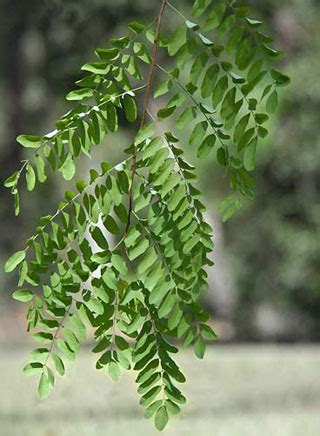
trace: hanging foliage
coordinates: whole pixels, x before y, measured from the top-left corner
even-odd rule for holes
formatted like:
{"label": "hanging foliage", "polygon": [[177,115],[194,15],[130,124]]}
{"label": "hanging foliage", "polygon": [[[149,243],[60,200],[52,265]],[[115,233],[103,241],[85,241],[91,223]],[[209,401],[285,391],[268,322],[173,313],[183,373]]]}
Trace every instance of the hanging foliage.
{"label": "hanging foliage", "polygon": [[[119,129],[119,114],[136,128],[135,141],[124,149],[125,158],[114,166],[102,161],[100,173],[92,168],[87,182],[79,180],[72,191],[68,190],[55,213],[42,217],[34,235],[28,240],[25,249],[12,255],[5,265],[7,273],[19,268],[19,288],[13,294],[14,299],[28,304],[27,327],[40,346],[34,349],[24,372],[39,377],[38,393],[44,399],[54,386],[56,377],[65,375],[65,360],[74,361],[82,341],[86,340],[88,327],[94,334],[95,345],[92,351],[97,354],[96,367],[108,373],[112,380],[117,381],[124,370],[136,371],[137,390],[147,418],[154,417],[155,426],[161,431],[166,425],[170,415],[179,413],[186,400],[178,385],[185,382],[185,377],[173,357],[179,350],[172,342],[186,346],[193,344],[196,357],[204,358],[206,341],[217,337],[208,323],[209,316],[197,301],[202,289],[207,286],[206,268],[212,264],[208,257],[213,248],[212,230],[203,217],[205,207],[196,184],[195,167],[184,158],[185,140],[180,140],[181,132],[189,132],[188,142],[200,159],[214,153],[219,164],[225,168],[232,193],[221,204],[223,219],[228,219],[241,205],[242,197],[253,198],[253,172],[258,141],[269,133],[264,125],[277,107],[279,87],[289,84],[289,79],[271,65],[283,55],[272,47],[272,38],[261,32],[262,23],[248,16],[248,10],[234,1],[195,0],[192,10],[192,19],[184,17],[170,2],[163,0],[157,19],[147,26],[136,22],[130,24],[128,36],[111,40],[108,47],[95,49],[97,59],[81,67],[87,73],[65,97],[76,104],[56,122],[55,130],[43,136],[19,135],[17,140],[22,147],[34,149],[32,155],[5,183],[14,196],[16,214],[19,214],[19,185],[24,176],[29,192],[46,180],[49,172],[59,172],[67,182],[76,176],[75,162],[82,154],[89,158],[93,147]],[[160,33],[165,13],[174,13],[181,22],[170,36]],[[162,106],[154,116],[149,110],[149,100],[161,98]],[[169,71],[165,66],[167,57],[171,58]],[[140,94],[144,95],[142,106],[138,105]],[[165,121],[165,130],[159,124]]]}

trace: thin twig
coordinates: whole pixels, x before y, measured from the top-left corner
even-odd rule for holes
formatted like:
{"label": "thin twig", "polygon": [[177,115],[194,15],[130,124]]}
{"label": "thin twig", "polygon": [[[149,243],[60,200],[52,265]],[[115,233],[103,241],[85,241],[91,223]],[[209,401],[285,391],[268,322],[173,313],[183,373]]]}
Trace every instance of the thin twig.
{"label": "thin twig", "polygon": [[[140,129],[144,128],[150,94],[152,81],[157,64],[158,46],[160,32],[163,15],[165,8],[167,4],[167,0],[162,0],[161,6],[159,12],[157,20],[157,25],[155,33],[153,49],[152,56],[152,61],[146,83],[146,89],[144,101],[144,105],[140,123]],[[129,197],[128,218],[124,234],[126,235],[130,227],[131,215],[133,207],[133,194],[134,180],[136,172],[136,160],[139,147],[140,146],[136,145],[132,157],[132,171],[131,184],[129,193]]]}

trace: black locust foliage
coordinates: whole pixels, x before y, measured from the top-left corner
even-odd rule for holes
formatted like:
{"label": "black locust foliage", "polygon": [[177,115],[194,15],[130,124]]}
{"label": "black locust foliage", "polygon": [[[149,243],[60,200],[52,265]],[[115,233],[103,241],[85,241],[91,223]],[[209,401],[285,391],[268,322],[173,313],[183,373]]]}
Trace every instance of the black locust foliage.
{"label": "black locust foliage", "polygon": [[[74,103],[71,110],[57,120],[55,130],[42,136],[21,135],[16,139],[21,146],[31,150],[20,168],[4,182],[14,195],[15,211],[19,215],[19,187],[23,177],[29,191],[46,181],[48,172],[59,172],[67,182],[76,176],[75,160],[84,155],[89,158],[93,147],[112,137],[125,117],[135,131],[134,139],[124,146],[122,161],[113,165],[101,161],[100,171],[91,168],[87,181],[79,180],[73,189],[66,192],[55,213],[42,217],[34,235],[27,240],[25,248],[11,256],[5,266],[6,272],[19,269],[19,288],[13,294],[13,298],[28,304],[27,327],[40,346],[32,351],[24,373],[39,375],[38,393],[44,399],[54,386],[56,377],[65,375],[65,360],[74,361],[81,343],[86,340],[88,330],[94,337],[93,352],[97,354],[96,368],[107,372],[113,381],[118,380],[122,371],[131,370],[136,372],[137,389],[146,418],[154,417],[156,427],[161,431],[166,425],[170,415],[179,413],[186,400],[178,385],[185,382],[185,377],[174,359],[180,345],[193,345],[196,356],[203,359],[206,341],[217,337],[208,323],[209,316],[198,302],[202,289],[207,286],[207,267],[213,265],[208,256],[213,249],[212,230],[204,219],[205,206],[196,184],[195,168],[183,155],[188,142],[200,159],[212,154],[225,169],[231,192],[221,205],[223,219],[228,219],[240,206],[243,198],[253,198],[253,172],[259,139],[267,135],[266,122],[277,107],[279,87],[289,84],[289,78],[272,66],[283,54],[272,46],[272,38],[261,31],[262,22],[250,17],[246,8],[233,1],[195,0],[191,18],[187,18],[168,1],[162,0],[157,18],[150,24],[130,23],[127,36],[110,40],[109,46],[95,49],[96,60],[83,65],[84,76],[76,82],[76,88],[67,94],[66,99]],[[177,28],[166,36],[164,30],[165,14],[176,14]],[[155,115],[150,110],[150,99],[157,99],[159,109]]]}

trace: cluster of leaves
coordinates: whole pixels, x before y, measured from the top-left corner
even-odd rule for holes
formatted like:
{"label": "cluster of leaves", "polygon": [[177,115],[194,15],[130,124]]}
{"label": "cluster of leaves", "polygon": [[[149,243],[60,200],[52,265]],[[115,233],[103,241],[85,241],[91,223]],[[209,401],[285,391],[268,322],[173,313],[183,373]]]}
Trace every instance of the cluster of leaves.
{"label": "cluster of leaves", "polygon": [[241,207],[241,197],[254,198],[253,188],[254,184],[251,174],[255,167],[256,150],[259,138],[266,138],[268,131],[265,126],[270,114],[276,111],[278,103],[278,87],[289,85],[290,79],[272,66],[273,62],[281,58],[284,54],[271,46],[272,38],[259,30],[263,22],[248,17],[248,8],[239,5],[233,0],[216,1],[202,0],[194,2],[193,11],[194,21],[190,21],[169,3],[172,10],[184,21],[163,44],[167,49],[168,55],[174,57],[176,65],[172,70],[168,71],[159,65],[159,69],[167,76],[160,84],[155,93],[155,98],[170,93],[170,98],[165,107],[158,112],[158,120],[173,116],[176,129],[183,130],[188,126],[192,126],[188,143],[197,150],[197,158],[205,158],[214,150],[219,164],[224,167],[233,193],[222,202],[221,209],[224,220],[230,218],[237,209]]}
{"label": "cluster of leaves", "polygon": [[[12,255],[4,267],[8,273],[19,267],[19,289],[12,294],[15,299],[30,304],[27,315],[28,331],[35,331],[33,337],[42,346],[32,351],[30,361],[24,368],[25,374],[40,374],[39,396],[45,398],[55,383],[55,376],[65,374],[65,359],[74,361],[81,342],[86,340],[88,327],[94,334],[94,353],[99,353],[96,369],[105,369],[113,380],[118,380],[123,370],[137,370],[138,393],[147,418],[154,416],[156,428],[163,430],[170,414],[177,414],[186,399],[176,385],[186,379],[171,356],[179,351],[169,341],[180,340],[185,347],[193,343],[195,354],[200,358],[204,357],[206,339],[213,339],[217,336],[207,323],[209,316],[197,302],[201,291],[207,284],[205,267],[213,265],[208,256],[213,248],[211,227],[202,219],[205,208],[195,182],[195,169],[185,158],[176,132],[191,125],[190,144],[198,150],[198,157],[206,157],[217,143],[217,160],[227,168],[231,187],[235,193],[224,205],[226,217],[238,206],[239,195],[252,196],[252,180],[248,172],[253,169],[258,136],[263,137],[268,132],[262,125],[268,118],[264,110],[271,112],[275,111],[278,87],[289,80],[279,72],[268,68],[269,62],[281,54],[268,46],[270,39],[257,30],[261,23],[246,17],[246,9],[237,7],[232,1],[215,2],[206,17],[200,33],[200,24],[186,20],[168,39],[159,33],[161,18],[166,5],[181,15],[171,4],[163,0],[158,21],[147,26],[135,22],[128,25],[134,35],[111,40],[111,47],[96,50],[99,61],[85,64],[81,69],[90,73],[76,83],[79,88],[67,94],[67,100],[80,102],[56,123],[56,130],[43,136],[20,136],[16,139],[24,147],[34,149],[34,154],[5,182],[15,197],[15,213],[19,213],[18,185],[21,175],[25,173],[27,188],[33,190],[37,182],[45,182],[48,170],[60,171],[66,180],[71,180],[76,173],[75,160],[82,154],[90,156],[92,145],[101,143],[107,133],[118,131],[118,112],[123,112],[128,122],[135,123],[138,118],[136,92],[146,89],[147,96],[150,90],[152,73],[146,82],[143,77],[143,63],[167,76],[154,91],[155,99],[169,94],[169,101],[156,113],[159,121],[175,116],[174,131],[156,134],[156,121],[145,105],[141,123],[133,143],[125,149],[126,159],[114,166],[102,161],[100,173],[91,169],[88,183],[80,179],[76,184],[76,191],[67,191],[56,212],[41,218],[36,232],[27,242],[26,248]],[[150,45],[164,47],[177,64],[170,72],[156,62],[156,50],[150,55]],[[194,2],[193,16],[200,21],[212,2],[208,0]],[[260,100],[250,96],[266,80]],[[219,43],[213,42],[206,33],[214,29]],[[150,123],[143,121],[146,114],[150,115]]]}

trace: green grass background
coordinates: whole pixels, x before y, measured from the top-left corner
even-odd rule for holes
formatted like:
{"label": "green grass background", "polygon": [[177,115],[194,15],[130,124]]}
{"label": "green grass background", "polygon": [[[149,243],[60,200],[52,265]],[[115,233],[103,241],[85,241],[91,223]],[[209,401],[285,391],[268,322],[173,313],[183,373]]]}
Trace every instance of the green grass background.
{"label": "green grass background", "polygon": [[[213,346],[208,349],[206,358],[202,361],[197,360],[189,349],[182,352],[179,360],[189,378],[182,388],[188,399],[181,415],[172,419],[163,434],[171,436],[320,436],[320,348],[313,346],[258,346],[239,345],[235,346]],[[47,401],[38,401],[36,393],[36,377],[28,378],[21,373],[21,369],[26,360],[28,351],[22,348],[12,349],[0,347],[0,436],[133,436],[138,435],[151,436],[159,434],[153,427],[152,423],[143,418],[134,383],[134,373],[124,374],[120,382],[116,384],[111,382],[106,374],[94,369],[94,357],[86,348],[80,353],[78,361],[68,367],[67,377],[58,381],[55,389]]]}

